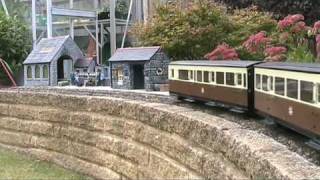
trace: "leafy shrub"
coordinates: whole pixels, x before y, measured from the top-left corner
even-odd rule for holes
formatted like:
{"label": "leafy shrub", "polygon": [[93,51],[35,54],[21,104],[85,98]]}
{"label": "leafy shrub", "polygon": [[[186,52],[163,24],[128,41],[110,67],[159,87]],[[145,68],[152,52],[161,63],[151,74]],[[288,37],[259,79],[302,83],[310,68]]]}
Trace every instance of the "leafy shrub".
{"label": "leafy shrub", "polygon": [[187,8],[180,8],[178,4],[172,3],[160,6],[156,10],[156,15],[146,24],[137,24],[132,32],[133,32],[141,43],[139,45],[149,46],[150,45],[160,45],[164,48],[168,55],[174,59],[198,59],[218,45],[225,41],[234,28],[232,23],[228,17],[225,9],[221,6],[210,2],[206,0],[201,0],[196,3],[191,3]]}
{"label": "leafy shrub", "polygon": [[[11,17],[7,17],[3,12],[0,12],[0,58],[4,59],[9,65],[15,74],[21,66],[23,61],[26,57],[27,56],[30,49],[30,44],[32,44],[29,38],[30,36],[26,26],[15,16]],[[0,78],[2,77],[3,79],[3,74],[1,75],[2,69],[0,72]]]}

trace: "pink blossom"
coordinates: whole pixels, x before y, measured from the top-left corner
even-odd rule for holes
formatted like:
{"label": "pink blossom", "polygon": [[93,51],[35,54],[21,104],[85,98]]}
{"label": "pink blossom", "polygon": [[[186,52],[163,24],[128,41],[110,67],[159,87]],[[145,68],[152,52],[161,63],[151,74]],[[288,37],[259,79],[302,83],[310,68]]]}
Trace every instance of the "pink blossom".
{"label": "pink blossom", "polygon": [[216,46],[218,47],[211,52],[206,55],[205,54],[205,58],[209,59],[210,60],[239,60],[238,54],[237,54],[236,50],[232,48],[227,44],[220,44],[222,45]]}
{"label": "pink blossom", "polygon": [[312,30],[315,34],[320,33],[320,21],[317,21],[314,25],[313,30]]}
{"label": "pink blossom", "polygon": [[305,18],[304,17],[302,14],[297,14],[293,15],[289,18],[295,23],[296,23],[300,21],[304,21]]}
{"label": "pink blossom", "polygon": [[274,56],[283,54],[287,52],[287,48],[285,47],[279,46],[277,47],[271,47],[266,49],[265,52],[266,55],[272,57]]}
{"label": "pink blossom", "polygon": [[316,43],[319,44],[320,44],[320,35],[319,33],[316,37]]}
{"label": "pink blossom", "polygon": [[260,51],[266,47],[267,47],[268,44],[270,44],[271,40],[270,38],[266,37],[266,33],[262,31],[254,35],[251,35],[248,39],[248,40],[243,43],[243,46],[249,51],[247,52],[256,53]]}
{"label": "pink blossom", "polygon": [[293,34],[294,33],[298,33],[305,30],[306,29],[306,25],[305,22],[299,21],[301,22],[296,23],[294,27],[292,29]]}
{"label": "pink blossom", "polygon": [[[289,15],[282,20],[280,20],[278,24],[278,28],[281,30],[284,30],[291,27],[295,25],[296,23],[300,23],[299,28],[303,24],[299,22],[303,21],[305,19],[303,15],[299,14],[294,14],[296,15]],[[298,30],[300,29],[296,29],[294,30]],[[304,25],[305,27],[305,24]]]}

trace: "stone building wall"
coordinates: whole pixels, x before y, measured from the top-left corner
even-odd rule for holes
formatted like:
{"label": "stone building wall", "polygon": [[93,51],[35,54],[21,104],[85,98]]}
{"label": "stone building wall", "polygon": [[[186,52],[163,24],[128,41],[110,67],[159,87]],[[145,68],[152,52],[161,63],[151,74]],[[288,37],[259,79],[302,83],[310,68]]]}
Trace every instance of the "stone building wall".
{"label": "stone building wall", "polygon": [[144,65],[144,72],[145,80],[144,78],[145,89],[151,91],[158,91],[160,90],[160,86],[163,85],[168,84],[168,68],[170,61],[169,57],[164,53],[164,52],[160,51],[154,55],[150,61],[138,62],[112,62],[111,66],[113,70],[118,69],[123,69],[123,81],[119,83],[115,78],[113,74],[112,81],[112,87],[116,89],[133,89],[134,87],[133,83],[134,75],[133,65],[142,64]]}
{"label": "stone building wall", "polygon": [[[35,66],[36,66],[34,63],[33,65],[24,65],[24,78],[25,78],[24,82],[24,86],[48,86],[50,85],[49,78],[43,78],[43,64],[38,66],[40,66],[40,78],[38,79],[35,78]],[[27,78],[27,67],[30,66],[32,69],[32,78],[30,79]]]}
{"label": "stone building wall", "polygon": [[237,124],[218,117],[187,108],[164,104],[120,99],[109,97],[70,96],[66,95],[39,93],[31,93],[0,90],[0,146],[32,155],[42,160],[50,161],[65,167],[93,177],[99,179],[229,179],[320,179],[320,168],[287,149],[287,147],[266,136],[255,131],[245,129]]}
{"label": "stone building wall", "polygon": [[112,74],[112,87],[116,89],[133,89],[133,84],[130,78],[132,75],[133,74],[132,69],[128,63],[122,63],[114,62],[116,63],[112,63],[112,68],[111,73],[113,73],[115,69],[116,70],[123,70],[123,79],[122,81],[118,81],[116,78],[115,74]]}
{"label": "stone building wall", "polygon": [[161,51],[157,53],[156,53],[150,61],[145,64],[145,86],[146,90],[157,91],[161,90],[160,89],[160,86],[163,85],[168,84],[168,68],[170,61],[169,57],[163,52]]}

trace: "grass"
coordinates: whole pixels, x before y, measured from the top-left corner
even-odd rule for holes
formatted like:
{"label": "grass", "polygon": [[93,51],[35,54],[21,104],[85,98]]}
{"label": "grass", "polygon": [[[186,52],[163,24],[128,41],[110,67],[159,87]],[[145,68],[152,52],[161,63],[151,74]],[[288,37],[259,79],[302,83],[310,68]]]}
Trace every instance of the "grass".
{"label": "grass", "polygon": [[56,165],[41,161],[35,160],[20,154],[12,152],[2,149],[0,149],[0,180],[39,180],[37,179],[46,180],[50,179],[55,180],[57,179],[62,180],[88,180],[91,178],[86,177],[59,167]]}

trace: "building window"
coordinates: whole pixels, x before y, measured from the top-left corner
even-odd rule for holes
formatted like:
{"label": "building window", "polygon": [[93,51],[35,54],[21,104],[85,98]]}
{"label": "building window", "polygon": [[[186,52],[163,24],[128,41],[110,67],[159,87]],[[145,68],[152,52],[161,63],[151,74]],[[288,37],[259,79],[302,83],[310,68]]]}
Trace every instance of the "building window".
{"label": "building window", "polygon": [[188,71],[186,70],[180,70],[178,71],[179,79],[182,80],[189,80],[189,78]]}
{"label": "building window", "polygon": [[301,86],[300,90],[301,100],[307,102],[313,103],[314,86],[314,83],[306,81],[301,81],[300,87]]}
{"label": "building window", "polygon": [[38,79],[40,78],[40,67],[41,66],[37,65],[35,67],[35,78]]}
{"label": "building window", "polygon": [[276,94],[284,96],[285,92],[285,79],[283,78],[276,77],[275,80],[275,92]]}
{"label": "building window", "polygon": [[202,71],[197,71],[197,80],[198,82],[202,82]]}
{"label": "building window", "polygon": [[234,86],[235,84],[235,74],[233,73],[226,73],[226,84],[229,85]]}
{"label": "building window", "polygon": [[261,89],[261,75],[260,74],[256,74],[256,89]]}
{"label": "building window", "polygon": [[242,74],[238,73],[236,74],[237,80],[236,81],[238,86],[241,86],[242,84]]}
{"label": "building window", "polygon": [[174,78],[175,77],[174,74],[174,69],[172,69],[171,72],[171,77]]}
{"label": "building window", "polygon": [[217,83],[218,84],[224,84],[224,80],[225,76],[224,78],[224,72],[216,72],[216,76],[217,80],[216,79]]}
{"label": "building window", "polygon": [[298,81],[293,79],[287,79],[287,96],[291,98],[298,99]]}
{"label": "building window", "polygon": [[118,76],[117,74],[118,78],[118,81],[123,81],[124,77],[123,79],[123,69],[118,69],[117,73],[118,71]]}
{"label": "building window", "polygon": [[215,72],[211,72],[211,82],[215,82]]}
{"label": "building window", "polygon": [[243,74],[244,78],[244,87],[248,86],[247,85],[247,78],[246,74]]}
{"label": "building window", "polygon": [[32,79],[32,67],[31,66],[27,66],[27,77],[28,79]]}
{"label": "building window", "polygon": [[209,72],[208,71],[204,71],[204,82],[209,83],[209,78],[210,80],[209,76]]}
{"label": "building window", "polygon": [[49,78],[49,72],[48,65],[44,65],[43,68],[43,78],[47,78],[45,79]]}

